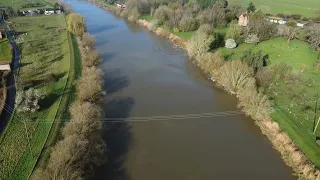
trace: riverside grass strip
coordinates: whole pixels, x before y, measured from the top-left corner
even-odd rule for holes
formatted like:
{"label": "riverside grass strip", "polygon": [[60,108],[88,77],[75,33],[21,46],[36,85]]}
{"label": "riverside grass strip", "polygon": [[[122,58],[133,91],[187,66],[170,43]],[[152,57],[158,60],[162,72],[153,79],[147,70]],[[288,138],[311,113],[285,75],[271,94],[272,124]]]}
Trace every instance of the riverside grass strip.
{"label": "riverside grass strip", "polygon": [[[1,138],[0,147],[4,161],[1,164],[0,179],[27,179],[32,171],[35,163],[45,143],[58,110],[67,80],[70,64],[69,45],[66,31],[60,33],[56,32],[55,27],[66,28],[65,20],[63,15],[54,15],[50,16],[24,17],[16,17],[9,20],[16,24],[15,29],[18,31],[28,31],[28,35],[24,37],[25,43],[21,44],[22,54],[21,65],[19,73],[19,83],[31,83],[34,88],[40,89],[46,93],[45,99],[40,103],[41,107],[40,111],[33,114],[24,114],[15,112],[11,120]],[[56,81],[47,81],[45,78],[53,74],[57,78]],[[29,136],[30,145],[27,142],[24,125],[26,125]],[[20,25],[22,24],[28,24],[28,26]],[[40,25],[45,25],[42,29]],[[27,123],[23,124],[26,119]]]}

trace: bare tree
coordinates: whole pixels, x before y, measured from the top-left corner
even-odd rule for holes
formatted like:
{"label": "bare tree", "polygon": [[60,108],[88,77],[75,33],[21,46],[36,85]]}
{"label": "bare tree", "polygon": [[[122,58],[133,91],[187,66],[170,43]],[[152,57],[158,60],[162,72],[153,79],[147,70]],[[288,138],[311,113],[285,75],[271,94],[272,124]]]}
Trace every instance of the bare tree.
{"label": "bare tree", "polygon": [[192,57],[199,56],[208,51],[210,48],[211,43],[214,41],[214,37],[212,35],[208,35],[204,33],[196,33],[196,34],[192,36],[188,42],[187,46],[187,50],[190,56]]}
{"label": "bare tree", "polygon": [[315,49],[319,49],[320,47],[320,28],[318,27],[316,26],[318,25],[315,25],[311,26],[308,30],[308,35],[309,39],[308,40],[313,48]]}
{"label": "bare tree", "polygon": [[102,79],[102,72],[101,70],[94,67],[88,67],[83,70],[82,78],[79,81],[77,85],[79,96],[80,101],[85,102],[83,101],[95,102],[99,101],[101,98],[103,94]]}
{"label": "bare tree", "polygon": [[96,50],[92,50],[90,51],[84,52],[86,53],[82,55],[83,60],[82,62],[84,66],[86,66],[90,67],[98,65],[100,62],[100,57]]}
{"label": "bare tree", "polygon": [[92,36],[88,33],[84,33],[81,40],[81,46],[87,50],[92,50],[95,46],[95,40],[93,36]]}
{"label": "bare tree", "polygon": [[86,137],[96,133],[101,134],[103,126],[101,120],[103,116],[102,109],[97,105],[87,102],[83,103],[77,103],[72,105],[70,109],[71,119],[69,123],[64,128],[62,133],[64,137],[67,137],[73,135],[83,135]]}
{"label": "bare tree", "polygon": [[221,81],[219,81],[224,88],[229,92],[234,94],[236,93],[250,84],[254,83],[253,73],[253,69],[246,64],[247,63],[240,61],[242,60],[236,60],[234,61],[229,61],[224,64],[220,69],[218,79]]}

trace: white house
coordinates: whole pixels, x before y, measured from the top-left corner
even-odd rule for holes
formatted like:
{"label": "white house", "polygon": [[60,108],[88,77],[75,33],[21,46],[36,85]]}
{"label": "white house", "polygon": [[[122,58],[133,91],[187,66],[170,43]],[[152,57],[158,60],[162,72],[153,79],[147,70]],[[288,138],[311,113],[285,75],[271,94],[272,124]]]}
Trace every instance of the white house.
{"label": "white house", "polygon": [[52,9],[46,9],[44,12],[45,15],[51,15],[55,13],[56,12]]}
{"label": "white house", "polygon": [[288,22],[285,20],[279,20],[278,23],[281,24],[286,24]]}
{"label": "white house", "polygon": [[123,4],[117,4],[119,3],[116,4],[118,8],[120,8],[125,9],[125,5]]}
{"label": "white house", "polygon": [[297,23],[297,27],[304,27],[304,24],[300,23]]}
{"label": "white house", "polygon": [[10,65],[9,63],[0,63],[0,71],[4,71],[11,70]]}
{"label": "white house", "polygon": [[59,9],[57,10],[55,10],[56,15],[57,14],[61,14],[63,12]]}

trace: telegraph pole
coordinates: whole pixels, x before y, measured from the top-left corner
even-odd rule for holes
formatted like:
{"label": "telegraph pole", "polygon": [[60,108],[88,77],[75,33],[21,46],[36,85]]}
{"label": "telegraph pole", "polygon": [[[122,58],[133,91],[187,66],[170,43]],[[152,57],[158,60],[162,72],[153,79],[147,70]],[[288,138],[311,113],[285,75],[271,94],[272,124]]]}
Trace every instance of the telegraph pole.
{"label": "telegraph pole", "polygon": [[314,132],[316,127],[317,113],[317,109],[319,97],[319,94],[317,94],[316,97],[316,102],[314,112],[314,116],[313,127],[312,131]]}

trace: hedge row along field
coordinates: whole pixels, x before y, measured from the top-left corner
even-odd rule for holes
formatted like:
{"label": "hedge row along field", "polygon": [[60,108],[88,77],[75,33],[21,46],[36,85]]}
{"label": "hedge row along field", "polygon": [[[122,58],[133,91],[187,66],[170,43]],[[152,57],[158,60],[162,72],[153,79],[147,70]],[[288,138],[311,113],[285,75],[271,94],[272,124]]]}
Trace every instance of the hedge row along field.
{"label": "hedge row along field", "polygon": [[99,56],[95,49],[95,42],[94,38],[85,32],[85,22],[83,17],[78,14],[72,13],[67,16],[68,29],[77,39],[80,46],[80,50],[82,58],[82,76],[78,81],[76,86],[77,92],[77,101],[72,104],[70,108],[70,119],[62,129],[62,139],[55,144],[50,155],[48,162],[39,167],[32,178],[41,180],[48,179],[93,179],[96,171],[98,167],[106,163],[106,145],[102,137],[104,130],[101,119],[103,116],[103,112],[99,104],[103,95],[104,95],[102,84],[102,71],[96,68],[100,60]]}

